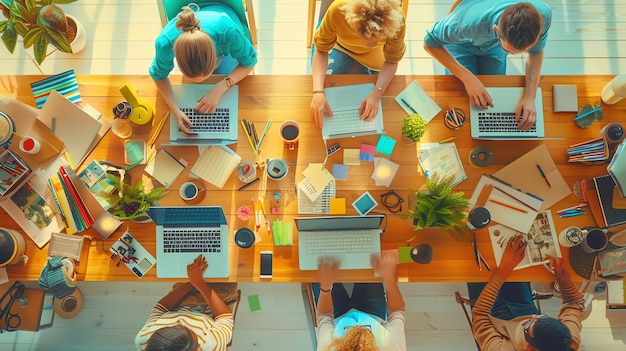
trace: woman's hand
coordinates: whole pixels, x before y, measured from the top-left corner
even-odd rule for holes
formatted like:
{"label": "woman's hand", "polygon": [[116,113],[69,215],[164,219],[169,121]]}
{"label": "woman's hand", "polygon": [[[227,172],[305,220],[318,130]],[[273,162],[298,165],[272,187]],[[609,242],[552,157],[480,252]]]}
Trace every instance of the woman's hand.
{"label": "woman's hand", "polygon": [[222,84],[218,84],[208,91],[198,100],[198,104],[196,105],[195,109],[201,113],[206,114],[214,112],[221,97],[225,91],[222,87]]}
{"label": "woman's hand", "polygon": [[549,267],[552,273],[554,274],[555,278],[559,278],[565,275],[566,274],[563,265],[563,260],[562,258],[549,255],[546,255],[547,258],[549,258]]}
{"label": "woman's hand", "polygon": [[192,132],[192,131],[188,129],[191,128],[192,124],[191,122],[185,114],[180,110],[176,110],[173,114],[177,120],[178,127],[181,132],[186,135],[193,135],[197,134],[196,132]]}
{"label": "woman's hand", "polygon": [[370,94],[368,94],[362,102],[359,108],[360,116],[364,121],[369,121],[375,118],[378,112],[379,108],[379,104],[382,94],[373,90]]}
{"label": "woman's hand", "polygon": [[331,288],[335,281],[337,277],[339,270],[339,266],[340,262],[333,259],[321,259],[318,263],[318,277],[320,285],[320,288],[326,290]]}
{"label": "woman's hand", "polygon": [[314,93],[312,97],[310,108],[311,108],[311,117],[316,125],[320,128],[323,128],[324,110],[328,111],[329,116],[332,117],[333,113],[324,94],[325,93]]}
{"label": "woman's hand", "polygon": [[371,262],[375,270],[379,273],[383,280],[383,282],[396,282],[396,270],[398,262],[398,258],[395,254],[387,252],[383,252],[380,257],[373,255],[371,258]]}
{"label": "woman's hand", "polygon": [[193,262],[187,266],[187,272],[189,281],[196,287],[200,286],[204,284],[204,280],[203,275],[208,267],[208,263],[203,255],[199,255]]}
{"label": "woman's hand", "polygon": [[521,235],[517,235],[508,239],[508,241],[499,266],[498,268],[504,270],[509,273],[518,265],[525,256],[525,250],[527,246],[527,242],[524,241]]}

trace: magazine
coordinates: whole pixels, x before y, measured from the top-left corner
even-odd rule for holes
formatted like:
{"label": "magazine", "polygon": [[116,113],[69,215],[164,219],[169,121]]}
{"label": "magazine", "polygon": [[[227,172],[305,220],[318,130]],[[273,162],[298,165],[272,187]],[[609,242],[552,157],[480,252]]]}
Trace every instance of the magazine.
{"label": "magazine", "polygon": [[522,235],[524,239],[528,243],[525,256],[520,263],[516,266],[515,270],[542,264],[549,262],[547,255],[558,257],[562,257],[550,209],[546,211],[538,213],[528,233],[526,234],[520,232],[499,224],[489,227],[490,237],[497,265],[499,265],[507,243],[510,238],[516,235]]}

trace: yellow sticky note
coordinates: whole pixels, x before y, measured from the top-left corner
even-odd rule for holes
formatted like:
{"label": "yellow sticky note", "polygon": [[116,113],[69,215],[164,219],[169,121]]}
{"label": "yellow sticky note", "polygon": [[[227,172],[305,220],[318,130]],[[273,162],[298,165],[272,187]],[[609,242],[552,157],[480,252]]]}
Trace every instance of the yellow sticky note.
{"label": "yellow sticky note", "polygon": [[398,247],[398,253],[399,263],[406,263],[413,262],[412,258],[411,258],[410,254],[412,247],[410,246],[400,246],[402,247]]}
{"label": "yellow sticky note", "polygon": [[344,149],[343,159],[343,163],[347,165],[360,165],[360,149]]}
{"label": "yellow sticky note", "polygon": [[329,200],[330,210],[330,214],[335,214],[337,215],[346,213],[346,203],[345,198],[333,198]]}

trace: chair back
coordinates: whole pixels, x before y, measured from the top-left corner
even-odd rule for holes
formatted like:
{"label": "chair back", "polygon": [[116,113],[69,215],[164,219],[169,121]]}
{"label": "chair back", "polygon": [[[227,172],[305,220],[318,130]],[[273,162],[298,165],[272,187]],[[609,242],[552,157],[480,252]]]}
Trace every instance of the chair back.
{"label": "chair back", "polygon": [[202,1],[180,0],[157,0],[158,7],[161,21],[163,27],[173,18],[177,16],[181,11],[182,7],[193,3],[197,4],[200,8],[214,4],[221,4],[229,7],[236,13],[242,26],[246,38],[255,44],[252,40],[250,29],[246,15],[246,11],[243,0],[218,0]]}

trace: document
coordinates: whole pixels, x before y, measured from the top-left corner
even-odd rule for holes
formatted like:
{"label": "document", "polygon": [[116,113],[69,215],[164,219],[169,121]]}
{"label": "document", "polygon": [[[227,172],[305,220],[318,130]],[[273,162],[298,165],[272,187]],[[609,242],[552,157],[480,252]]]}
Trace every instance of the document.
{"label": "document", "polygon": [[431,99],[417,82],[418,81],[412,81],[399,95],[395,97],[396,102],[404,109],[407,114],[419,113],[421,116],[427,123],[431,120],[441,111],[441,107],[435,103],[435,101]]}
{"label": "document", "polygon": [[211,145],[202,151],[198,159],[192,168],[191,173],[215,186],[219,188],[223,188],[237,166],[241,161],[241,157],[227,146],[221,145]]}
{"label": "document", "polygon": [[447,177],[453,175],[455,179],[452,185],[455,186],[467,178],[465,171],[456,147],[455,143],[446,143],[442,144],[432,143],[422,143],[419,150],[420,152],[418,159],[423,170],[427,177],[431,176],[433,174],[438,173],[441,178]]}

